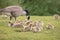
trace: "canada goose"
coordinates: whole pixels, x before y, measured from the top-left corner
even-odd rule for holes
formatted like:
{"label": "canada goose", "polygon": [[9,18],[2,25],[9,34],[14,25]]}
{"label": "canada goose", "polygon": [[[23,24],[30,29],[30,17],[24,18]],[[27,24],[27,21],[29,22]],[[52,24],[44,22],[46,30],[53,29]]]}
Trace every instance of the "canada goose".
{"label": "canada goose", "polygon": [[24,10],[23,8],[19,6],[16,6],[12,5],[14,6],[9,6],[2,9],[0,9],[0,13],[1,11],[3,15],[7,15],[10,16],[10,20],[11,22],[13,16],[14,17],[16,21],[16,17],[23,15],[26,15],[27,16],[27,20],[31,19],[30,18],[30,16],[28,10]]}
{"label": "canada goose", "polygon": [[54,14],[54,19],[59,21],[59,15],[58,14]]}
{"label": "canada goose", "polygon": [[46,25],[47,29],[54,29],[54,26],[50,23],[48,23],[47,27]]}

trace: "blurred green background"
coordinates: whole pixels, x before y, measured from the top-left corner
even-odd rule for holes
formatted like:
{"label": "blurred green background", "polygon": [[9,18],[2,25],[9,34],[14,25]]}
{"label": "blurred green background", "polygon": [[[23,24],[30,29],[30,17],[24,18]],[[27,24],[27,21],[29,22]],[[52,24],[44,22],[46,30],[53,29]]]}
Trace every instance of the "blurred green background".
{"label": "blurred green background", "polygon": [[0,8],[2,8],[12,5],[18,5],[22,7],[24,8],[22,9],[26,9],[29,10],[31,16],[32,15],[45,16],[49,15],[48,16],[56,14],[59,14],[60,16],[60,0],[0,0]]}

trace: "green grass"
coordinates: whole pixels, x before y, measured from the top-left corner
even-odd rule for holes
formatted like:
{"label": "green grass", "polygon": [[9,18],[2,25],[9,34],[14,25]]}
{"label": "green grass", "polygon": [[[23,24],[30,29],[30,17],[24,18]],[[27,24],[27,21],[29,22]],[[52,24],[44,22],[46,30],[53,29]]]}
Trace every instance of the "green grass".
{"label": "green grass", "polygon": [[[0,19],[0,40],[60,40],[60,21],[58,21],[54,20],[52,16],[31,16],[31,20],[33,21],[38,20],[42,20],[44,23],[44,30],[43,31],[38,33],[34,33],[30,31],[31,32],[16,32],[13,30],[21,30],[21,28],[14,28],[8,27],[9,18],[5,19],[4,20],[1,16]],[[47,31],[46,26],[48,22],[52,23],[55,27],[55,29],[53,30],[48,30]],[[25,20],[27,18],[24,16],[20,16],[22,17],[18,17],[17,20]]]}

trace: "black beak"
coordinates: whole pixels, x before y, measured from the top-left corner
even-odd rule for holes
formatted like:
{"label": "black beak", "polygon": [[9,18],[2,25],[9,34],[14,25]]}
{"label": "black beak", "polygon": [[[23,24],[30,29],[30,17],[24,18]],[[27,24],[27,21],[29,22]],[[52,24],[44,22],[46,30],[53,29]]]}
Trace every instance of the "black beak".
{"label": "black beak", "polygon": [[30,20],[30,16],[28,15],[30,15],[28,11],[29,10],[23,10],[26,12],[27,20]]}

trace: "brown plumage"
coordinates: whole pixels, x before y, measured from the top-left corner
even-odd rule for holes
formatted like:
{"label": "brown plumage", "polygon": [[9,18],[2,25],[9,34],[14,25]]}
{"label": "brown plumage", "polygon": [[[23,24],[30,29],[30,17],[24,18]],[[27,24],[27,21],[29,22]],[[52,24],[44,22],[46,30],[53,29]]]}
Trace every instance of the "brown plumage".
{"label": "brown plumage", "polygon": [[32,31],[35,32],[41,32],[43,30],[43,26],[42,22],[39,21],[35,21],[33,24]]}
{"label": "brown plumage", "polygon": [[49,24],[45,27],[48,29],[54,29],[54,27],[51,23],[47,23]]}
{"label": "brown plumage", "polygon": [[54,19],[58,21],[59,21],[59,15],[58,14],[54,14]]}
{"label": "brown plumage", "polygon": [[9,24],[7,24],[11,27],[18,28],[23,28],[23,22],[21,21],[15,21],[17,22],[12,23],[14,22],[9,22]]}
{"label": "brown plumage", "polygon": [[13,27],[18,28],[23,28],[23,21],[16,21],[13,25]]}
{"label": "brown plumage", "polygon": [[24,27],[24,31],[26,32],[27,31],[31,31],[32,24],[30,24],[25,26]]}
{"label": "brown plumage", "polygon": [[27,20],[31,19],[30,18],[28,10],[24,10],[22,7],[13,5],[14,6],[9,6],[4,8],[0,10],[0,13],[1,11],[3,15],[7,15],[10,16],[10,22],[12,19],[12,17],[14,17],[16,21],[16,17],[23,15],[26,15],[27,16]]}

